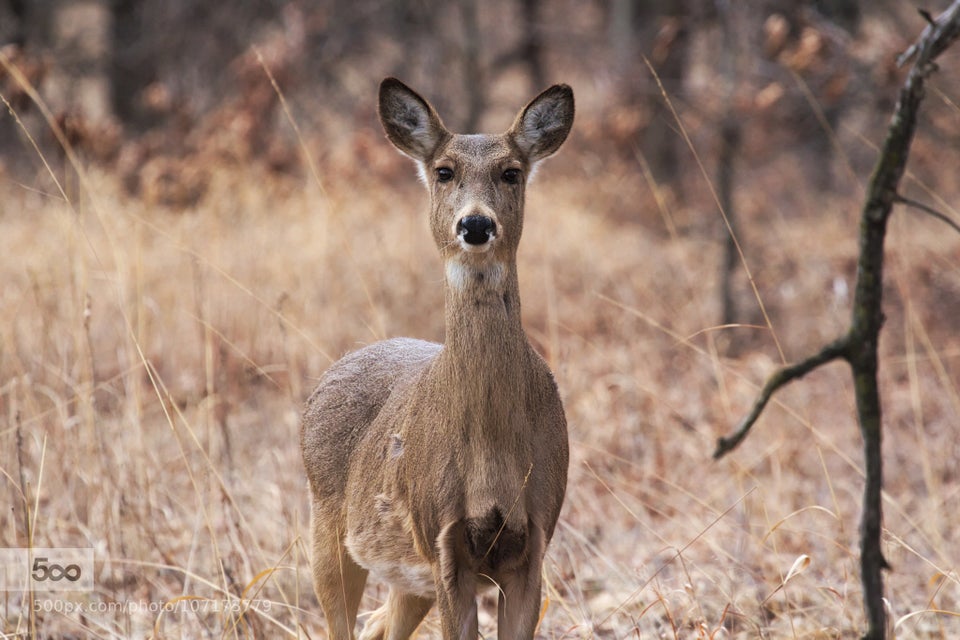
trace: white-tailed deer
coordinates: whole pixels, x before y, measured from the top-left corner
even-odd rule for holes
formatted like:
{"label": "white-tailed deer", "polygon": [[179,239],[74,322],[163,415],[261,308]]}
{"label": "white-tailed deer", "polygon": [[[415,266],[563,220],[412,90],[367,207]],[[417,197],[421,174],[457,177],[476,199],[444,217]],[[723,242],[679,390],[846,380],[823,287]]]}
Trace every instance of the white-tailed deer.
{"label": "white-tailed deer", "polygon": [[537,162],[554,153],[566,139],[574,118],[574,98],[570,87],[558,84],[541,93],[520,112],[509,131],[500,135],[464,135],[449,133],[430,104],[400,81],[388,77],[379,86],[379,116],[390,142],[416,161],[430,194],[430,226],[445,265],[445,345],[405,338],[382,341],[353,352],[331,366],[308,401],[301,425],[301,445],[312,494],[312,565],[315,590],[334,640],[351,639],[368,572],[389,584],[388,600],[366,622],[360,638],[408,638],[436,601],[444,639],[476,640],[478,633],[476,592],[494,585],[499,590],[498,627],[499,638],[532,638],[540,615],[542,562],[564,499],[568,463],[568,440],[563,407],[550,369],[529,344],[521,326],[516,254],[523,226],[525,185]]}

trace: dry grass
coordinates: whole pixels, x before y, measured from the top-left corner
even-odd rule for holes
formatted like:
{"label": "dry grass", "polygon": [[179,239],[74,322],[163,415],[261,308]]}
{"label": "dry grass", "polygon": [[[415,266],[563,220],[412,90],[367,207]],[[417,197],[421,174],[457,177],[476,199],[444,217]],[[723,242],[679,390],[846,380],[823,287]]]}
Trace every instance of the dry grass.
{"label": "dry grass", "polygon": [[[440,269],[423,214],[426,197],[398,158],[367,173],[330,162],[320,166],[320,181],[281,179],[229,165],[212,165],[209,195],[193,209],[173,214],[123,195],[115,176],[91,170],[70,204],[42,177],[28,188],[6,180],[0,187],[0,482],[11,506],[0,517],[6,546],[93,546],[97,557],[96,591],[68,596],[86,612],[30,611],[26,594],[8,593],[0,602],[0,633],[52,637],[324,637],[324,624],[310,586],[306,559],[307,489],[298,449],[298,410],[310,387],[333,357],[382,337],[404,335],[443,340]],[[716,328],[720,221],[710,208],[659,212],[637,168],[602,162],[578,150],[577,136],[531,187],[520,264],[525,326],[555,370],[569,416],[572,457],[567,500],[544,570],[548,607],[540,630],[545,637],[850,638],[863,626],[856,546],[862,471],[848,372],[834,365],[781,392],[743,448],[720,463],[709,460],[715,440],[736,422],[779,357],[768,327]],[[960,361],[960,239],[932,220],[902,211],[894,220],[889,249],[888,322],[881,347],[886,436],[886,554],[893,566],[886,589],[898,638],[947,638],[960,636],[960,485],[957,481]],[[798,358],[839,332],[846,322],[855,253],[856,198],[792,192],[787,215],[780,195],[796,177],[786,157],[743,190],[744,252],[787,358]],[[124,603],[184,603],[187,596],[208,604],[200,613],[122,610]],[[484,597],[480,629],[489,637],[495,625],[494,599]],[[371,582],[362,611],[369,611],[386,591]],[[421,637],[437,636],[435,612],[421,629]],[[744,284],[740,303],[757,308]]]}

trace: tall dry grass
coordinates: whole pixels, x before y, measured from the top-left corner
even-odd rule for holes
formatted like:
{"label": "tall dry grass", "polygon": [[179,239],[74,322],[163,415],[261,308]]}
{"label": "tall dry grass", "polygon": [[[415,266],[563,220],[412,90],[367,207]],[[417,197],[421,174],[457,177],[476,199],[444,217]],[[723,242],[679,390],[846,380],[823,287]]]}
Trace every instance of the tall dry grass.
{"label": "tall dry grass", "polygon": [[[35,637],[324,637],[324,624],[310,586],[306,555],[307,489],[297,446],[299,405],[328,363],[350,349],[391,335],[443,339],[441,270],[427,231],[424,194],[401,158],[370,168],[329,161],[303,179],[279,178],[258,170],[212,161],[210,191],[194,208],[173,213],[124,194],[116,175],[83,166],[75,197],[66,200],[42,172],[33,184],[0,182],[0,478],[10,506],[0,517],[4,545],[95,548],[96,590],[62,596],[78,610],[30,607],[29,593],[7,593],[0,601],[0,632]],[[607,159],[576,133],[559,159],[542,169],[531,188],[519,266],[526,331],[555,370],[569,419],[572,455],[567,501],[545,565],[544,637],[845,638],[863,628],[856,544],[863,470],[848,374],[837,364],[782,392],[741,450],[719,463],[710,461],[714,441],[739,419],[768,372],[780,363],[774,336],[788,359],[802,356],[845,327],[853,275],[857,197],[807,193],[788,153],[744,178],[740,201],[744,253],[772,322],[766,327],[744,282],[740,298],[751,317],[738,327],[717,328],[721,224],[712,208],[660,209],[636,167]],[[960,342],[960,240],[935,222],[903,211],[893,221],[889,251],[888,319],[881,348],[886,450],[885,554],[895,569],[888,576],[888,600],[898,638],[948,638],[960,635],[960,486],[957,482]],[[481,630],[493,634],[495,599],[482,598]],[[371,610],[386,592],[371,580],[362,611]],[[436,614],[430,614],[419,635],[437,636]]]}

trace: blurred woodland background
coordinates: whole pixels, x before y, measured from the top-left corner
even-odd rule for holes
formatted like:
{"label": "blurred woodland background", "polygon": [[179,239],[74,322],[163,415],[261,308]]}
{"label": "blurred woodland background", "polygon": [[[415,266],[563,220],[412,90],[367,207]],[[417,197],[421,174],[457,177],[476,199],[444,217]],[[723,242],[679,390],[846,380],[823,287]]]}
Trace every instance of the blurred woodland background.
{"label": "blurred woodland background", "polygon": [[[863,191],[904,74],[893,62],[927,24],[913,3],[893,1],[551,0],[256,0],[228,3],[193,0],[2,0],[0,9],[0,336],[0,484],[12,507],[0,514],[2,546],[95,547],[98,570],[95,592],[69,596],[89,608],[67,613],[30,606],[30,594],[9,594],[0,604],[0,633],[44,637],[325,637],[304,557],[308,502],[297,442],[299,407],[328,363],[359,345],[398,334],[443,341],[441,273],[426,226],[426,197],[409,162],[388,147],[375,116],[376,86],[393,74],[430,99],[453,131],[503,131],[524,102],[554,81],[573,85],[578,109],[572,137],[531,183],[520,271],[525,327],[558,376],[570,423],[572,455],[568,500],[545,569],[544,637],[845,638],[863,629],[856,551],[862,467],[849,375],[837,364],[784,391],[739,453],[711,462],[714,441],[740,419],[769,371],[832,340],[847,325]],[[886,432],[888,600],[897,638],[948,638],[960,636],[960,438],[960,237],[929,216],[904,208],[892,220],[881,365]],[[904,194],[960,220],[960,49],[943,55],[924,104]],[[184,597],[239,603],[235,609],[130,613],[123,602],[176,602]],[[495,625],[495,598],[484,596],[481,628],[488,636]],[[370,583],[362,612],[371,610],[386,590]],[[436,620],[428,616],[420,636],[436,636]],[[936,15],[946,1],[920,7]]]}
{"label": "blurred woodland background", "polygon": [[[682,201],[691,197],[686,174],[698,173],[685,158],[685,143],[643,58],[647,57],[698,142],[709,145],[704,160],[732,153],[745,174],[767,164],[789,146],[812,188],[820,191],[843,188],[851,171],[870,167],[870,150],[847,142],[851,132],[888,115],[898,78],[891,54],[910,39],[898,26],[923,24],[912,4],[890,0],[865,4],[849,0],[809,2],[768,1],[744,3],[703,0],[661,1],[612,0],[591,2],[528,0],[436,3],[424,0],[291,2],[265,0],[228,4],[181,0],[158,2],[130,0],[7,0],[0,7],[0,41],[10,43],[8,55],[40,93],[70,139],[93,161],[115,164],[133,192],[146,191],[173,206],[185,206],[203,195],[205,178],[198,176],[175,178],[156,168],[141,176],[145,163],[187,163],[197,154],[262,165],[279,173],[302,170],[297,144],[264,66],[270,70],[302,129],[312,133],[310,150],[322,162],[338,150],[345,136],[357,139],[373,127],[368,92],[376,76],[398,75],[435,99],[453,129],[480,130],[509,112],[518,92],[531,93],[560,78],[578,82],[589,115],[580,136],[620,159],[643,162],[653,180]],[[9,118],[3,119],[4,154],[39,162]],[[4,72],[4,91],[24,120],[32,110],[23,87]],[[835,164],[837,146],[845,150],[850,167]],[[936,130],[952,142],[956,132]]]}

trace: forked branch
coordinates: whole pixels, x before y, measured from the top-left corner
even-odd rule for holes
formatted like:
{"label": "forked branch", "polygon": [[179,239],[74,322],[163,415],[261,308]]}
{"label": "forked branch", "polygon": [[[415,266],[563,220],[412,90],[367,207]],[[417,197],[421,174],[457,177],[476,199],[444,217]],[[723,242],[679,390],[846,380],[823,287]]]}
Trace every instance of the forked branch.
{"label": "forked branch", "polygon": [[[884,608],[882,571],[890,567],[882,555],[882,430],[880,394],[877,381],[879,333],[883,322],[882,304],[884,243],[889,216],[895,203],[917,204],[908,201],[897,192],[904,172],[917,123],[917,116],[924,93],[924,81],[936,68],[934,60],[960,36],[960,0],[954,0],[950,8],[935,20],[930,19],[919,40],[899,58],[900,64],[915,60],[900,91],[897,104],[869,184],[861,215],[857,276],[850,329],[846,335],[800,363],[780,369],[767,381],[749,414],[733,434],[719,439],[713,457],[718,458],[736,447],[746,436],[773,394],[784,385],[837,358],[843,358],[850,364],[854,385],[859,426],[863,440],[865,465],[865,481],[860,531],[861,578],[868,625],[864,640],[882,640],[886,633],[886,613]],[[956,227],[953,221],[929,208],[921,206],[922,210]]]}
{"label": "forked branch", "polygon": [[728,436],[719,438],[713,456],[716,460],[738,446],[747,435],[774,393],[782,387],[794,380],[801,378],[817,368],[839,358],[846,358],[846,354],[849,344],[849,334],[825,346],[821,351],[798,363],[781,368],[768,379],[747,416],[741,422],[733,433]]}
{"label": "forked branch", "polygon": [[922,62],[932,62],[960,36],[960,2],[955,1],[945,12],[935,20],[930,20],[930,14],[924,11],[920,12],[929,23],[917,41],[896,59],[898,66],[903,66],[915,57],[918,57],[918,64]]}
{"label": "forked branch", "polygon": [[960,0],[956,0],[937,20],[930,20],[918,41],[897,59],[901,65],[915,58],[915,62],[902,89],[882,150],[868,188],[868,193],[862,214],[860,257],[858,264],[858,278],[851,331],[801,362],[781,368],[768,379],[749,413],[730,435],[719,438],[713,456],[719,458],[737,447],[745,438],[774,393],[783,386],[838,358],[847,359],[856,371],[863,360],[864,349],[872,344],[875,355],[875,335],[879,330],[882,314],[880,306],[882,267],[882,248],[885,235],[885,225],[893,204],[899,203],[915,207],[944,222],[960,232],[960,225],[940,212],[901,196],[898,192],[898,185],[904,171],[916,123],[917,112],[923,96],[923,81],[935,69],[934,60],[960,36]]}

